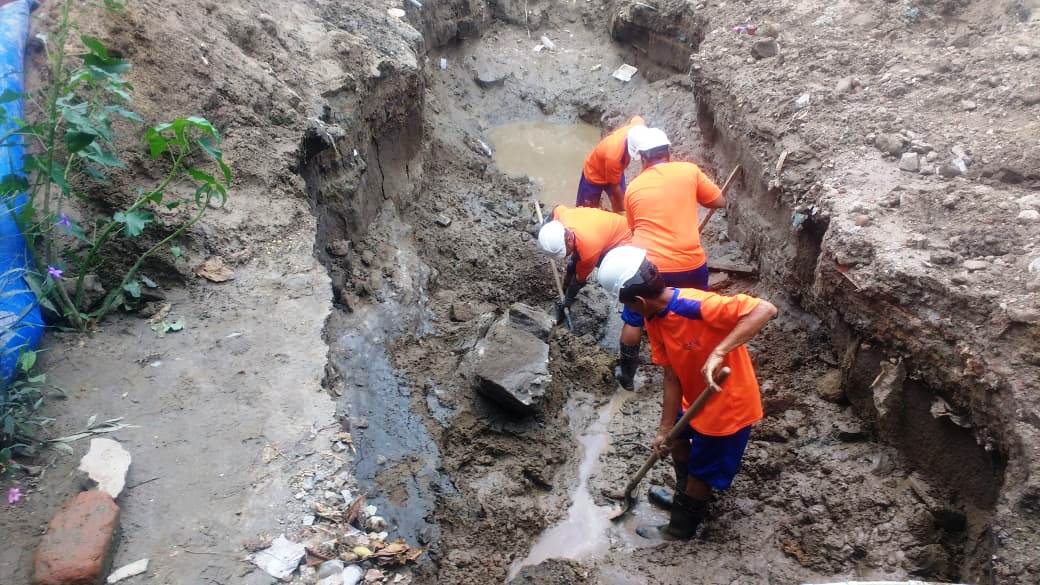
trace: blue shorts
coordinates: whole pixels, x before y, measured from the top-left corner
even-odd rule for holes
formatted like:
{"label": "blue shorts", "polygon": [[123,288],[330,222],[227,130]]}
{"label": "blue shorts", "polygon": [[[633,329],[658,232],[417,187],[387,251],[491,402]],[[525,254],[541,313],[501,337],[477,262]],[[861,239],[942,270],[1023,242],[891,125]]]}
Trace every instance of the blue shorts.
{"label": "blue shorts", "polygon": [[[601,185],[589,182],[582,173],[580,179],[576,199],[576,207],[590,207],[599,208],[601,205],[601,194],[607,190],[608,185]],[[626,189],[626,180],[623,173],[621,177],[620,187],[622,194]]]}
{"label": "blue shorts", "polygon": [[[708,291],[709,273],[707,262],[700,267],[688,271],[672,273],[662,273],[660,274],[666,286],[678,288],[693,288]],[[622,320],[630,326],[642,328],[644,324],[644,319],[642,315],[625,307],[622,311],[621,316]]]}
{"label": "blue shorts", "polygon": [[703,481],[716,490],[725,490],[729,488],[740,467],[749,438],[753,426],[749,425],[733,434],[724,436],[710,436],[699,433],[688,426],[676,441],[687,441],[690,447],[687,474]]}

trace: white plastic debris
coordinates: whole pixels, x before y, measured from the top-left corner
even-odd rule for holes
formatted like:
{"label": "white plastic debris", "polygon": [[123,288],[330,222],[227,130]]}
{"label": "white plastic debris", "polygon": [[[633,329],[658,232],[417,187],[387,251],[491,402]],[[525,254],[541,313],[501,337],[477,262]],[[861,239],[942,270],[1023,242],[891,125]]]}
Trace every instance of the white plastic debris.
{"label": "white plastic debris", "polygon": [[80,460],[79,470],[84,472],[98,484],[99,490],[106,492],[115,500],[124,488],[126,475],[131,462],[131,456],[117,441],[105,438],[95,438],[91,440],[89,452]]}
{"label": "white plastic debris", "polygon": [[617,79],[624,82],[629,82],[639,70],[635,67],[624,63],[613,72],[612,76]]}
{"label": "white plastic debris", "polygon": [[387,12],[390,17],[400,19],[406,15],[405,11],[399,8],[389,8]]}
{"label": "white plastic debris", "polygon": [[447,69],[447,59],[445,58],[440,58],[439,63],[440,69],[445,70]]}
{"label": "white plastic debris", "polygon": [[138,575],[146,572],[149,564],[149,559],[145,558],[123,566],[111,573],[106,579],[106,583],[113,584],[130,577]]}
{"label": "white plastic debris", "polygon": [[534,52],[538,53],[545,49],[544,45],[541,44],[537,44],[533,49]]}
{"label": "white plastic debris", "polygon": [[542,35],[540,38],[541,44],[547,49],[551,51],[555,51],[556,47],[555,43],[546,36]]}
{"label": "white plastic debris", "polygon": [[284,535],[280,535],[268,548],[250,555],[250,561],[276,579],[284,580],[293,574],[306,554],[304,545],[286,539]]}

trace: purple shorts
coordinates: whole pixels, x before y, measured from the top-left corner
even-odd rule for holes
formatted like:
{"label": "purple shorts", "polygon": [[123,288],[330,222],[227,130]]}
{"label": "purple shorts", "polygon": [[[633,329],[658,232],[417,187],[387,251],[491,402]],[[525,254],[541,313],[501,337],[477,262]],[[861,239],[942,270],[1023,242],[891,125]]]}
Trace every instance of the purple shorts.
{"label": "purple shorts", "polygon": [[[694,288],[706,291],[709,290],[709,272],[707,262],[699,267],[688,271],[672,273],[659,273],[666,286],[677,288]],[[642,328],[644,324],[644,319],[642,315],[625,307],[622,311],[621,318],[626,324],[636,327]]]}
{"label": "purple shorts", "polygon": [[[601,185],[589,182],[582,173],[580,179],[576,199],[576,207],[590,207],[599,208],[601,205],[601,196],[607,189],[610,185]],[[624,174],[622,174],[620,188],[623,194],[626,188],[626,180]]]}

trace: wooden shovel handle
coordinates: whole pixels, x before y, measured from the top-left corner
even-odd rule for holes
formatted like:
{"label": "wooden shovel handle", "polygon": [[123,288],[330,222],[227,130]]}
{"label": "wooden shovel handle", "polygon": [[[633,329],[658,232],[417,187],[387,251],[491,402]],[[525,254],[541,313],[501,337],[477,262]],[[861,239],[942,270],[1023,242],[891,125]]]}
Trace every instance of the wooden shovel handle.
{"label": "wooden shovel handle", "polygon": [[[693,418],[703,407],[715,392],[712,388],[706,387],[691,406],[687,410],[676,424],[672,428],[667,437],[669,442],[675,440],[683,432]],[[626,500],[649,471],[661,458],[655,450],[641,468],[630,480],[625,489],[624,494]],[[716,377],[716,385],[722,385],[731,373],[730,367],[723,367]]]}
{"label": "wooden shovel handle", "polygon": [[[724,184],[721,190],[721,195],[725,195],[737,173],[743,168],[738,164],[731,172]],[[717,208],[711,208],[708,212],[698,227],[698,232],[702,233],[708,222],[713,216],[717,210]]]}

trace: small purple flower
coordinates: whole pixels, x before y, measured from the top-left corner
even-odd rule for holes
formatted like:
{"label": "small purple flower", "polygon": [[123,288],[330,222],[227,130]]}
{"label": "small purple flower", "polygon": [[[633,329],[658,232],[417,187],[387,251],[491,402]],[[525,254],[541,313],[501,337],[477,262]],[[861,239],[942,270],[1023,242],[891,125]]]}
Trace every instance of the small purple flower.
{"label": "small purple flower", "polygon": [[69,217],[63,211],[57,220],[56,225],[65,229],[69,231],[72,227],[72,223]]}
{"label": "small purple flower", "polygon": [[51,278],[58,279],[62,278],[63,274],[63,270],[53,266],[48,266],[48,271],[47,269],[48,274]]}
{"label": "small purple flower", "polygon": [[19,501],[23,496],[23,495],[19,487],[11,487],[7,492],[6,496],[6,500],[8,505],[13,505]]}

